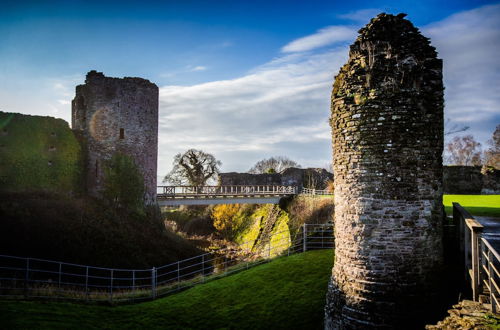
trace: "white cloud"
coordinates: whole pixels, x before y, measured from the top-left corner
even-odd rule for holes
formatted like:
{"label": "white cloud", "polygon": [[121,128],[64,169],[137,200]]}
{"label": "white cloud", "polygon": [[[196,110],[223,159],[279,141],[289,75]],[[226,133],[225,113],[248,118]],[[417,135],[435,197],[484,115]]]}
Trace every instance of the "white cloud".
{"label": "white cloud", "polygon": [[59,104],[64,105],[70,105],[71,103],[71,101],[69,100],[68,100],[61,99],[57,100]]}
{"label": "white cloud", "polygon": [[[261,158],[279,154],[298,159],[302,158],[304,146],[317,146],[317,152],[324,159],[330,157],[328,117],[329,113],[330,91],[333,75],[347,58],[347,47],[341,47],[306,56],[286,56],[272,61],[239,78],[212,82],[190,86],[167,86],[160,88],[160,141],[164,141],[160,149],[160,173],[167,173],[174,155],[189,148],[198,148],[211,153],[223,161],[223,171],[244,171]],[[317,159],[306,159],[302,166],[312,165],[321,166],[324,164],[316,164]]]}
{"label": "white cloud", "polygon": [[195,66],[191,68],[190,67],[189,71],[194,72],[199,71],[203,71],[207,70],[207,67],[203,66]]}
{"label": "white cloud", "polygon": [[295,40],[286,45],[282,48],[282,52],[286,53],[307,51],[326,46],[331,45],[338,42],[347,41],[352,41],[356,36],[356,29],[352,27],[342,26],[329,26],[319,30],[314,34],[301,38]]}
{"label": "white cloud", "polygon": [[[357,29],[350,26],[329,26],[314,34],[291,42],[282,49],[285,54],[257,67],[246,75],[235,79],[211,82],[190,86],[165,86],[160,89],[160,134],[159,175],[167,173],[174,155],[189,148],[198,148],[212,153],[223,162],[223,171],[245,171],[256,161],[272,155],[286,155],[306,166],[323,166],[331,158],[331,139],[328,123],[331,87],[334,76],[347,59],[349,49],[342,41],[354,42]],[[500,14],[497,6],[489,6],[451,16],[443,21],[424,27],[422,32],[430,38],[444,60],[446,95],[446,116],[471,126],[470,132],[485,140],[492,134],[489,130],[480,136],[480,131],[484,129],[485,123],[499,120],[500,89],[500,66],[496,59],[499,49]],[[363,11],[344,16],[350,19],[363,16]]]}
{"label": "white cloud", "polygon": [[445,115],[455,123],[472,127],[467,133],[473,135],[483,143],[492,135],[494,124],[500,124],[500,63],[497,58],[500,53],[500,5],[491,5],[455,14],[441,21],[427,26],[422,29],[424,34],[429,37],[443,60],[446,104]]}
{"label": "white cloud", "polygon": [[365,24],[369,22],[371,18],[375,17],[376,16],[380,13],[384,11],[380,9],[363,9],[361,10],[353,11],[346,14],[337,15],[338,18],[340,18],[356,22],[361,24]]}

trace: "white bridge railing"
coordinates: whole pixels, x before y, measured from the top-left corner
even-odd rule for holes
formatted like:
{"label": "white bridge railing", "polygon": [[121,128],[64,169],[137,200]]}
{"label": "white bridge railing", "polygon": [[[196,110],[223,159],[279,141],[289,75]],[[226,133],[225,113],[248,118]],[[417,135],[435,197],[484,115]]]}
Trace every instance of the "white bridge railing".
{"label": "white bridge railing", "polygon": [[301,192],[299,193],[302,195],[309,195],[314,196],[318,195],[333,196],[333,192],[329,190],[325,190],[306,188],[302,188]]}
{"label": "white bridge railing", "polygon": [[222,186],[158,186],[157,199],[177,198],[210,197],[246,196],[278,196],[293,195],[297,193],[297,186],[273,185],[224,185]]}
{"label": "white bridge railing", "polygon": [[[223,276],[243,270],[268,261],[276,257],[318,249],[333,249],[333,224],[305,224],[295,237],[291,237],[289,230],[275,233],[258,242],[252,241],[238,245],[241,253],[238,257],[223,250],[213,253],[207,253],[162,266],[148,269],[116,269],[90,266],[33,258],[0,255],[0,297],[9,298],[73,300],[78,301],[102,301],[111,303],[150,300]],[[250,258],[242,259],[241,255],[246,255]]]}

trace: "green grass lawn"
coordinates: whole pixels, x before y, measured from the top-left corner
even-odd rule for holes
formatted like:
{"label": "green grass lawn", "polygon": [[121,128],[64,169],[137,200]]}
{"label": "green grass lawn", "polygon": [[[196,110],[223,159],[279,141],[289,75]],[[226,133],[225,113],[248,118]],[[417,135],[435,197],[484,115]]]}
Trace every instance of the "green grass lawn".
{"label": "green grass lawn", "polygon": [[51,302],[0,301],[0,328],[9,329],[31,328],[62,329],[87,328],[85,329],[138,328],[187,329],[191,328],[202,329],[222,329],[319,329],[323,328],[323,313],[327,287],[333,262],[333,250],[320,250],[278,258],[267,264],[257,266],[246,271],[204,284],[199,285],[183,292],[168,297],[145,303],[113,307]]}
{"label": "green grass lawn", "polygon": [[500,217],[500,195],[443,195],[443,202],[447,215],[452,215],[452,202],[457,202],[469,212],[473,215],[480,216],[487,216]]}

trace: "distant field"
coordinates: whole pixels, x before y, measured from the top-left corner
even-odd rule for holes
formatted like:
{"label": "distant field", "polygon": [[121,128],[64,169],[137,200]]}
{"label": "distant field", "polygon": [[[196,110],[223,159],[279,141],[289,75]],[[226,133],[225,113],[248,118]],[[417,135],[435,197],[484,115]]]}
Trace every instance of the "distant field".
{"label": "distant field", "polygon": [[204,284],[199,285],[183,292],[150,302],[116,307],[50,302],[0,301],[0,329],[121,329],[132,328],[155,329],[288,329],[323,329],[323,324],[325,297],[333,263],[333,250],[322,250],[308,252],[276,259],[267,264],[257,266],[246,271]]}
{"label": "distant field", "polygon": [[443,195],[443,202],[447,215],[452,215],[452,202],[457,202],[473,215],[482,216],[487,216],[500,217],[500,195]]}

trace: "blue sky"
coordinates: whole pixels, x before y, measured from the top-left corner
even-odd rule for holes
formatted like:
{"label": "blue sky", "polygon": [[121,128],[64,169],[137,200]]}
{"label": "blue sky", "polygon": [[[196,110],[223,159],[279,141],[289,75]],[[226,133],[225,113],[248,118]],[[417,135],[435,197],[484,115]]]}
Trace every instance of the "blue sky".
{"label": "blue sky", "polygon": [[115,77],[136,76],[148,79],[160,86],[160,131],[159,176],[170,170],[173,155],[192,147],[210,152],[223,162],[223,171],[244,171],[260,159],[274,155],[287,155],[305,166],[325,166],[331,158],[330,133],[327,122],[331,87],[334,76],[347,58],[348,46],[355,38],[357,30],[379,12],[407,13],[409,19],[429,37],[445,62],[446,116],[458,124],[471,126],[469,132],[484,144],[500,121],[500,62],[496,59],[500,51],[500,3],[492,1],[175,1],[150,2],[61,1],[3,1],[0,16],[0,110],[58,117],[70,121],[70,101],[74,95],[74,87],[83,82],[86,71],[94,69]]}

